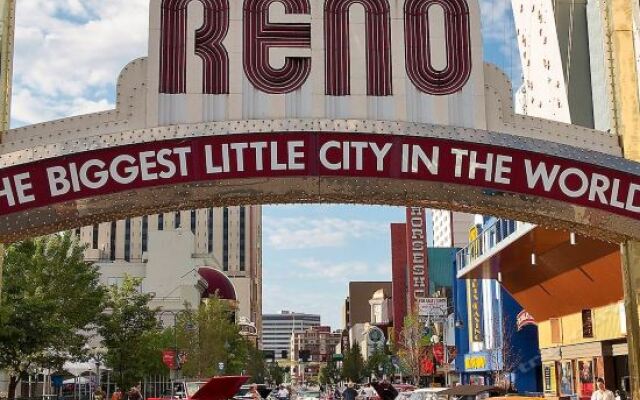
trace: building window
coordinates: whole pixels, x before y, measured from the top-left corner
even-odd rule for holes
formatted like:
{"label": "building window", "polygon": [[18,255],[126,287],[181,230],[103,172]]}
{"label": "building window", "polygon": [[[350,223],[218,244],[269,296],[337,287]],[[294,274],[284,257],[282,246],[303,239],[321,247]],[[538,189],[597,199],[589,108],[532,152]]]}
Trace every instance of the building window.
{"label": "building window", "polygon": [[246,229],[245,230],[246,224],[246,208],[241,206],[240,211],[240,238],[239,236],[240,246],[239,265],[240,271],[245,271],[246,269],[245,261],[246,243],[245,233]]}
{"label": "building window", "polygon": [[99,233],[99,226],[98,224],[94,224],[93,226],[92,235],[92,249],[98,249]]}
{"label": "building window", "polygon": [[114,220],[111,224],[110,241],[110,260],[113,261],[116,259],[116,236],[117,224]]}
{"label": "building window", "polygon": [[128,218],[125,221],[125,234],[124,253],[124,257],[125,261],[130,262],[131,258],[131,220],[132,219]]}
{"label": "building window", "polygon": [[229,214],[229,210],[226,206],[223,211],[223,270],[228,272],[229,268]]}
{"label": "building window", "polygon": [[177,229],[181,227],[181,212],[177,211],[179,212],[175,212],[174,225],[174,229]]}
{"label": "building window", "polygon": [[142,221],[142,252],[147,252],[148,250],[148,216],[143,216]]}
{"label": "building window", "polygon": [[583,338],[594,338],[593,313],[591,309],[582,310],[582,324]]}
{"label": "building window", "polygon": [[191,227],[191,231],[195,236],[196,228],[196,210],[191,210],[190,219],[191,219],[190,223]]}
{"label": "building window", "polygon": [[562,342],[562,327],[561,320],[558,318],[552,318],[550,319],[551,331],[551,342],[555,344],[561,344]]}
{"label": "building window", "polygon": [[161,231],[164,229],[164,214],[159,214],[158,217],[158,230]]}
{"label": "building window", "polygon": [[208,253],[213,253],[213,249],[214,229],[214,209],[210,208],[208,212],[208,219],[207,223],[208,235]]}

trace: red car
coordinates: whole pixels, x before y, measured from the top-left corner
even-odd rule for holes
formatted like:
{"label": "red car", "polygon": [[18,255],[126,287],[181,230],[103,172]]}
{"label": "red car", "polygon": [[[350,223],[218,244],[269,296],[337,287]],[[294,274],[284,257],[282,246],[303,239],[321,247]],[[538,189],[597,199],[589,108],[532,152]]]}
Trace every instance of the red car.
{"label": "red car", "polygon": [[249,378],[248,376],[225,376],[223,377],[214,377],[207,381],[185,381],[177,384],[178,388],[172,393],[162,397],[161,399],[155,398],[149,398],[148,400],[184,399],[189,400],[229,400],[233,398],[239,390],[242,385],[246,383]]}

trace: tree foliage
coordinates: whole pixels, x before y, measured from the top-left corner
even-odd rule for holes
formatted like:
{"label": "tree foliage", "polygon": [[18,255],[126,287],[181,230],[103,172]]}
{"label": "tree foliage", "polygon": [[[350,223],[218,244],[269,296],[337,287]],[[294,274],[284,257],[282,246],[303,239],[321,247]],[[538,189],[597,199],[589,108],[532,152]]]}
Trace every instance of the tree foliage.
{"label": "tree foliage", "polygon": [[113,286],[109,288],[107,304],[107,312],[102,315],[98,332],[102,337],[104,346],[107,348],[106,363],[114,372],[113,378],[121,388],[127,389],[137,383],[146,375],[158,367],[157,360],[162,360],[160,351],[164,344],[161,336],[157,329],[156,311],[148,307],[153,295],[140,293],[139,287],[142,280],[126,276],[121,286]]}
{"label": "tree foliage", "polygon": [[284,383],[286,370],[277,363],[274,362],[269,364],[268,369],[268,381],[273,384],[278,386],[283,383]]}
{"label": "tree foliage", "polygon": [[365,367],[365,363],[361,353],[361,349],[359,344],[355,343],[345,354],[343,362],[342,375],[344,380],[357,383],[362,381],[366,374]]}
{"label": "tree foliage", "polygon": [[37,367],[60,368],[65,360],[82,356],[89,338],[88,332],[97,321],[104,307],[104,290],[99,284],[99,273],[96,267],[84,261],[84,249],[70,232],[18,242],[7,247],[4,262],[4,278],[0,310],[0,369],[8,371],[10,376],[9,397],[15,397],[15,389],[21,378],[29,371]]}
{"label": "tree foliage", "polygon": [[[198,309],[187,308],[181,315],[177,325],[178,345],[180,349],[185,351],[187,355],[187,361],[183,368],[183,374],[188,377],[203,378],[218,375],[239,375],[246,369],[249,352],[249,344],[240,334],[240,328],[235,322],[233,308],[228,302],[215,298],[211,298],[199,305]],[[219,365],[225,366],[221,371]]]}
{"label": "tree foliage", "polygon": [[429,348],[430,344],[429,337],[424,335],[423,324],[416,312],[405,317],[404,321],[404,325],[399,338],[397,354],[401,363],[401,368],[412,377],[413,382],[417,384],[420,380],[422,359]]}
{"label": "tree foliage", "polygon": [[320,384],[325,385],[337,384],[341,380],[342,372],[338,367],[337,363],[331,359],[325,366],[321,368],[320,372],[319,379]]}
{"label": "tree foliage", "polygon": [[369,356],[367,361],[366,366],[367,375],[371,376],[372,375],[376,377],[377,379],[381,379],[385,376],[389,376],[393,375],[395,369],[391,361],[391,356],[386,346],[376,348],[373,353]]}
{"label": "tree foliage", "polygon": [[501,318],[493,318],[491,322],[496,342],[493,347],[487,350],[493,370],[493,384],[502,387],[506,390],[512,387],[513,383],[511,379],[512,374],[522,362],[522,358],[519,350],[514,345],[514,340],[516,333],[516,321],[508,319],[506,315]]}
{"label": "tree foliage", "polygon": [[269,376],[268,366],[262,351],[257,348],[253,343],[248,342],[246,343],[247,349],[247,354],[244,371],[246,375],[250,376],[250,383],[265,384]]}

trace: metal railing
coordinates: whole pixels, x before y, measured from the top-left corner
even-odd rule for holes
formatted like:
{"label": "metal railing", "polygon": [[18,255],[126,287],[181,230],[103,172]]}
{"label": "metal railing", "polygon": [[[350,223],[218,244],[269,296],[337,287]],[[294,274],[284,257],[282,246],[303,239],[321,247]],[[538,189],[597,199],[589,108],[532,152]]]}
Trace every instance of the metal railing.
{"label": "metal railing", "polygon": [[460,250],[456,255],[457,270],[460,271],[473,264],[473,262],[489,254],[500,244],[506,240],[515,236],[515,235],[531,229],[536,225],[528,223],[502,219],[498,219],[491,225],[482,230],[476,238],[470,242],[468,246]]}

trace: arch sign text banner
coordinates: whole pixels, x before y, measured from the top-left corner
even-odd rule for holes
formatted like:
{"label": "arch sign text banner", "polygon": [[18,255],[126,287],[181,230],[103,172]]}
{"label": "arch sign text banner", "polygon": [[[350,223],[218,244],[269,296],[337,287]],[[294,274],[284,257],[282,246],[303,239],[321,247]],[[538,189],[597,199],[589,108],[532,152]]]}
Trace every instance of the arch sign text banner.
{"label": "arch sign text banner", "polygon": [[0,241],[9,241],[81,225],[188,207],[301,202],[338,202],[426,206],[480,212],[559,226],[616,241],[640,237],[640,165],[624,160],[616,137],[600,132],[513,114],[510,83],[497,68],[483,63],[478,2],[474,0],[151,0],[149,56],[129,63],[119,78],[117,106],[114,110],[14,129],[6,133],[0,151]]}

